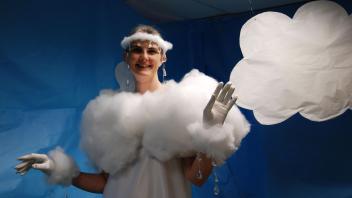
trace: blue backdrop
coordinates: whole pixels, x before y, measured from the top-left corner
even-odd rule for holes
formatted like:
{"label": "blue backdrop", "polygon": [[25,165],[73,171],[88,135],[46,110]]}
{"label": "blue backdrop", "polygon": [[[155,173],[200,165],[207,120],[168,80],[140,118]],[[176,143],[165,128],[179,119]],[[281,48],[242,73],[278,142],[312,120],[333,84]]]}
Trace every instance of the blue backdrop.
{"label": "blue backdrop", "polygon": [[[0,197],[66,197],[100,197],[100,195],[84,192],[73,187],[65,188],[47,185],[39,171],[31,171],[24,177],[15,174],[16,157],[29,152],[46,152],[59,145],[75,158],[83,171],[94,171],[85,156],[79,148],[79,122],[82,111],[88,101],[96,96],[101,88],[116,88],[113,72],[116,63],[120,62],[122,52],[119,43],[132,27],[140,23],[153,24],[137,14],[120,1],[114,0],[76,2],[67,0],[37,1],[1,0],[0,5],[0,156]],[[352,113],[349,111],[337,118],[324,122],[312,122],[296,115],[283,123],[271,126],[260,125],[253,117],[252,112],[242,109],[245,115],[252,125],[251,133],[245,138],[239,151],[229,159],[223,167],[217,169],[220,179],[220,197],[279,197],[316,197],[337,198],[352,197],[352,160],[350,156],[352,146],[349,142],[352,138]],[[174,44],[174,49],[169,52],[167,65],[168,77],[178,80],[192,68],[197,68],[220,81],[227,81],[232,68],[242,57],[238,42],[241,26],[251,17],[253,13],[242,14],[163,24],[158,25],[165,38]],[[202,188],[193,188],[194,197],[212,197],[213,177]],[[272,9],[267,9],[285,13],[292,16],[301,3]],[[337,1],[351,14],[352,2],[348,0]],[[256,14],[265,10],[253,12]]]}

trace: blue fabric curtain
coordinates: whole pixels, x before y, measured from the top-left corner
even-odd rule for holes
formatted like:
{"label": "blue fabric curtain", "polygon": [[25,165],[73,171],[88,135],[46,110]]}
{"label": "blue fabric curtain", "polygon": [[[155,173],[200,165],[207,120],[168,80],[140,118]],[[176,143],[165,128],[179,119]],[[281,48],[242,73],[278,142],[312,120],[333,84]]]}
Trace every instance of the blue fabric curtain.
{"label": "blue fabric curtain", "polygon": [[[273,126],[265,126],[258,123],[250,110],[241,109],[252,126],[251,131],[242,143],[241,147],[227,162],[224,166],[218,169],[218,174],[220,178],[220,197],[230,198],[235,197],[247,197],[290,198],[305,197],[309,198],[352,197],[352,180],[352,160],[350,156],[352,149],[352,144],[349,143],[352,137],[352,112],[348,111],[344,114],[334,119],[324,122],[313,122],[296,115],[284,122]],[[193,68],[197,68],[220,81],[228,81],[229,75],[235,65],[242,57],[239,42],[240,29],[245,22],[254,15],[266,11],[275,11],[283,13],[291,17],[303,3],[298,3],[285,6],[234,15],[165,24],[161,26],[164,33],[175,45],[168,57],[168,68],[177,78],[181,78],[183,74],[176,72],[182,70],[187,71]],[[207,184],[201,188],[193,187],[193,193],[199,197],[212,197],[213,178],[210,178]],[[336,1],[345,8],[350,15],[352,12],[352,2],[347,0]]]}
{"label": "blue fabric curtain", "polygon": [[[40,152],[45,153],[57,146],[61,146],[74,157],[83,171],[94,172],[85,156],[79,148],[79,122],[82,111],[89,100],[93,98],[104,88],[116,88],[113,71],[116,64],[121,61],[121,50],[119,43],[132,27],[141,23],[151,24],[120,1],[110,0],[98,1],[90,0],[82,2],[65,0],[49,1],[40,0],[32,1],[2,0],[0,4],[0,162],[0,197],[66,197],[101,197],[101,195],[91,194],[72,187],[66,188],[47,185],[39,171],[30,171],[24,178],[14,174],[13,167],[17,164],[16,157],[31,152]],[[220,197],[345,197],[352,196],[352,191],[350,187],[352,175],[350,154],[352,146],[349,142],[352,137],[352,115],[350,111],[335,119],[320,123],[308,121],[297,115],[283,123],[272,126],[265,126],[258,124],[249,110],[241,109],[252,125],[251,133],[245,138],[239,151],[230,158],[225,165],[216,170],[220,179]],[[165,38],[174,43],[174,49],[169,52],[167,65],[168,77],[178,80],[192,68],[197,68],[220,81],[227,81],[232,68],[242,57],[238,42],[240,27],[252,16],[251,12],[242,14],[158,25]],[[213,197],[213,175],[202,188],[193,187],[194,197]],[[301,4],[295,4],[269,10],[280,11],[291,16]],[[352,4],[349,0],[337,1],[351,13]]]}
{"label": "blue fabric curtain", "polygon": [[71,197],[100,197],[100,195],[87,193],[72,187],[66,189],[56,186],[48,186],[43,178],[43,174],[38,171],[31,171],[24,177],[15,174],[14,166],[17,162],[16,157],[20,156],[29,152],[38,152],[45,153],[57,146],[61,146],[76,159],[82,170],[89,172],[93,171],[86,157],[79,149],[79,124],[82,111],[89,100],[93,98],[104,88],[116,88],[116,83],[114,77],[114,66],[121,61],[122,53],[120,46],[121,39],[138,23],[151,23],[139,16],[121,1],[110,0],[98,1],[93,0],[83,1],[56,0],[52,1],[41,0],[31,1],[4,0],[0,2],[0,147],[0,197],[65,197],[65,192]]}

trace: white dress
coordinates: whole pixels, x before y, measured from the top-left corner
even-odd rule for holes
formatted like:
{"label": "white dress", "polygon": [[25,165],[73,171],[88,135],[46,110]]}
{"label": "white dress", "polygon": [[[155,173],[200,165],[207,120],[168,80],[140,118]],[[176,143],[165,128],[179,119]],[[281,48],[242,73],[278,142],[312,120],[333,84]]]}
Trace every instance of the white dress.
{"label": "white dress", "polygon": [[139,156],[134,163],[118,172],[114,175],[110,175],[104,190],[104,197],[107,198],[191,198],[191,185],[189,181],[187,181],[183,173],[182,161],[181,158],[174,158],[166,162],[162,162],[150,156],[142,149]]}

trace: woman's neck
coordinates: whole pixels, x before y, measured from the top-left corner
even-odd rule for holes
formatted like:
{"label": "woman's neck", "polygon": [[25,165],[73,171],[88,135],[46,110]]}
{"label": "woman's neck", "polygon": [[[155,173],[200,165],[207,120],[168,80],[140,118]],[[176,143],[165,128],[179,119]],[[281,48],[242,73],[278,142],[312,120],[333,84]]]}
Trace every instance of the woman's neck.
{"label": "woman's neck", "polygon": [[157,79],[153,79],[152,81],[148,82],[137,82],[136,80],[135,88],[135,92],[143,94],[148,91],[152,92],[160,88],[161,86],[161,82]]}

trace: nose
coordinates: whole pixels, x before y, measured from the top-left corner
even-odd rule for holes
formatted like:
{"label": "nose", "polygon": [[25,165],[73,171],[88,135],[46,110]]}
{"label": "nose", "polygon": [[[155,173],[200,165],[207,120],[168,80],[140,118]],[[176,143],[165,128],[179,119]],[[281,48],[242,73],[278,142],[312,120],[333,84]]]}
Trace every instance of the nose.
{"label": "nose", "polygon": [[148,60],[149,56],[147,52],[147,50],[143,50],[143,51],[140,55],[140,60],[144,61]]}

